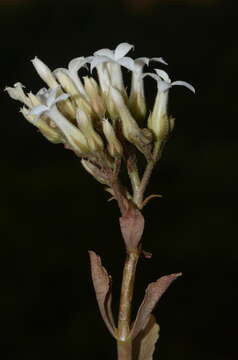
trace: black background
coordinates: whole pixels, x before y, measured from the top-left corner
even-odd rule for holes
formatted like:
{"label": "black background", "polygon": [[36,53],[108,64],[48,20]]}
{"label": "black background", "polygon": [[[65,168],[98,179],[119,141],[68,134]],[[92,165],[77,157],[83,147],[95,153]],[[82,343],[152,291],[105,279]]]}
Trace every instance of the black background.
{"label": "black background", "polygon": [[[237,14],[237,1],[180,0],[69,1],[0,1],[1,37],[1,69],[2,89],[19,81],[35,92],[44,85],[35,72],[30,61],[36,54],[52,68],[63,67],[74,57],[92,54],[96,50],[106,47],[113,49],[118,43],[126,41],[135,45],[134,56],[163,56],[169,63],[168,70],[174,80],[180,79],[188,81],[196,87],[196,96],[179,86],[171,90],[170,111],[176,118],[176,128],[167,146],[163,157],[154,174],[148,191],[163,194],[163,200],[153,200],[145,210],[146,224],[143,246],[154,254],[151,260],[142,259],[139,266],[134,306],[138,306],[147,284],[162,275],[181,270],[184,275],[172,285],[157,307],[155,313],[161,327],[161,335],[155,358],[183,360],[237,360],[237,262],[238,258],[236,205],[237,201],[237,78],[238,48],[236,40]],[[0,212],[1,246],[0,250],[1,278],[1,344],[2,358],[11,360],[76,359],[89,359],[100,356],[104,359],[116,359],[115,343],[107,333],[99,315],[91,282],[87,250],[92,248],[101,255],[104,264],[114,279],[114,306],[116,310],[124,253],[124,249],[118,226],[119,213],[115,203],[107,203],[108,194],[81,168],[79,160],[62,146],[49,143],[18,113],[20,105],[1,92],[1,205]],[[147,88],[147,97],[152,98],[155,88]]]}

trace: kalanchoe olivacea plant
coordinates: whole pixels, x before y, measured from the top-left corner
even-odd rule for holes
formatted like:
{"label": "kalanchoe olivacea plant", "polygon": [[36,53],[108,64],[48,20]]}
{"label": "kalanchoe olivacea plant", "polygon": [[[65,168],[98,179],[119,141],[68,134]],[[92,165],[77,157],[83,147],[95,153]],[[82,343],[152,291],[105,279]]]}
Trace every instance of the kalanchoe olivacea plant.
{"label": "kalanchoe olivacea plant", "polygon": [[[30,92],[26,93],[22,84],[18,82],[12,87],[5,88],[10,97],[23,103],[21,113],[32,124],[52,143],[62,143],[67,149],[71,149],[81,160],[83,167],[99,182],[104,185],[111,198],[117,201],[120,211],[119,223],[126,250],[126,257],[122,279],[120,301],[117,324],[111,309],[111,278],[102,265],[100,257],[93,251],[89,251],[92,278],[100,313],[110,333],[117,340],[117,351],[119,360],[151,360],[156,342],[159,335],[159,327],[152,313],[160,298],[169,286],[182,273],[177,273],[163,276],[148,286],[143,300],[135,319],[131,322],[131,307],[137,262],[142,253],[148,258],[152,255],[142,250],[142,238],[144,226],[143,208],[150,199],[159,195],[144,195],[153,170],[160,158],[165,144],[174,127],[175,120],[168,112],[168,98],[171,87],[177,85],[184,86],[195,93],[194,87],[185,81],[171,81],[165,70],[156,68],[151,72],[144,72],[145,68],[156,62],[164,67],[168,65],[162,57],[151,58],[143,57],[133,59],[126,55],[135,47],[127,43],[120,43],[115,50],[102,49],[89,56],[76,58],[70,61],[67,68],[59,68],[53,71],[37,57],[31,60],[38,74],[47,86],[34,94]],[[150,78],[156,80],[157,89],[152,110],[147,108],[143,83]],[[131,84],[129,88],[124,84],[123,71],[131,72]],[[121,182],[121,174],[126,168],[129,186]],[[82,67],[88,69],[88,75],[80,78],[78,73]],[[138,160],[141,156],[144,160],[144,166],[139,165]],[[93,76],[96,71],[97,81]]]}

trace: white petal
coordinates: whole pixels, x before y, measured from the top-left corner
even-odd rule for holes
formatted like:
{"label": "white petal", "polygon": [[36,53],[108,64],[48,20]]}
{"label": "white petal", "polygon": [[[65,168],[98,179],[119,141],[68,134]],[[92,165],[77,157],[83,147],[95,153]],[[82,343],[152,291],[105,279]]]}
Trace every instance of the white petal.
{"label": "white petal", "polygon": [[124,57],[120,59],[116,62],[129,70],[133,71],[134,69],[134,60],[129,57]]}
{"label": "white petal", "polygon": [[63,101],[69,98],[69,94],[64,93],[62,94],[55,99],[55,103],[57,103],[61,101]]}
{"label": "white petal", "polygon": [[97,66],[103,63],[108,62],[111,60],[108,57],[104,56],[95,56],[91,62],[91,68],[90,66],[91,73],[93,69]]}
{"label": "white petal", "polygon": [[157,58],[159,57],[155,57],[150,59],[152,60],[150,61],[154,61],[162,63],[165,65],[169,65],[168,64],[162,57]]}
{"label": "white petal", "polygon": [[158,75],[157,75],[153,73],[144,73],[143,75],[142,73],[142,78],[145,78],[143,77],[149,76],[153,78],[154,80],[159,81],[159,79]]}
{"label": "white petal", "polygon": [[141,65],[147,65],[148,67],[150,60],[148,57],[140,57],[138,58],[137,58],[134,60],[136,64],[143,66]]}
{"label": "white petal", "polygon": [[95,54],[92,55],[97,56],[105,56],[111,59],[114,59],[114,54],[112,50],[108,49],[103,49],[99,50],[93,53]]}
{"label": "white petal", "polygon": [[50,89],[49,90],[47,96],[46,104],[49,108],[55,103],[56,97],[57,92],[59,88],[57,87],[58,88]]}
{"label": "white petal", "polygon": [[43,105],[39,105],[35,107],[29,112],[29,115],[34,115],[39,116],[46,111],[50,110],[49,109],[47,106]]}
{"label": "white petal", "polygon": [[117,60],[123,57],[133,48],[134,48],[134,46],[130,44],[126,43],[123,43],[119,44],[116,48],[114,53],[115,59],[116,60]]}
{"label": "white petal", "polygon": [[190,84],[184,81],[175,81],[171,83],[172,86],[177,85],[184,86],[186,87],[194,93],[195,93],[195,88]]}
{"label": "white petal", "polygon": [[155,69],[156,72],[159,76],[161,78],[166,82],[169,83],[171,83],[171,80],[168,75],[164,70],[159,69]]}
{"label": "white petal", "polygon": [[69,62],[68,67],[69,71],[75,73],[73,72],[78,72],[78,70],[82,67],[88,68],[87,67],[86,63],[88,62],[88,59],[84,57],[79,57],[74,59],[73,59]]}
{"label": "white petal", "polygon": [[44,87],[42,88],[38,91],[36,95],[39,96],[44,96],[48,93],[48,89]]}
{"label": "white petal", "polygon": [[172,87],[171,83],[166,82],[160,79],[157,84],[158,88],[158,91],[161,92],[165,92],[170,88]]}

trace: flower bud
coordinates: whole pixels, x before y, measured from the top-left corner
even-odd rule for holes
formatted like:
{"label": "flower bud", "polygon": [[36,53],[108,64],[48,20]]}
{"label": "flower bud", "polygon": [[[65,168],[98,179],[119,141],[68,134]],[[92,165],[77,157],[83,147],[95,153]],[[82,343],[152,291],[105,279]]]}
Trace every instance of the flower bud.
{"label": "flower bud", "polygon": [[104,116],[106,110],[105,107],[104,102],[101,96],[100,97],[100,92],[99,87],[96,81],[91,77],[90,78],[86,76],[84,78],[84,82],[85,90],[90,99],[90,102],[96,114],[100,117]]}
{"label": "flower bud", "polygon": [[87,140],[88,146],[91,152],[94,152],[103,150],[104,145],[102,140],[99,134],[93,129],[92,119],[87,115],[88,114],[80,109],[78,109],[77,112],[76,117],[78,125],[80,129],[84,135]]}
{"label": "flower bud", "polygon": [[53,120],[57,127],[62,133],[64,135],[65,141],[69,148],[73,150],[77,155],[81,155],[86,154],[90,151],[87,141],[83,133],[74,125],[70,122],[62,115],[54,104],[51,109],[47,112],[47,116],[52,120]]}
{"label": "flower bud", "polygon": [[41,103],[38,97],[31,92],[30,92],[26,95],[28,95],[28,97],[30,100],[32,104],[32,108],[33,107],[40,105]]}
{"label": "flower bud", "polygon": [[30,99],[26,96],[23,90],[24,86],[19,82],[18,82],[14,84],[14,87],[6,87],[5,90],[6,92],[7,90],[8,94],[12,99],[20,101],[28,107],[31,108],[32,106]]}
{"label": "flower bud", "polygon": [[137,134],[139,130],[139,128],[136,122],[132,116],[128,108],[125,103],[124,99],[121,93],[116,89],[112,87],[111,86],[110,93],[110,94],[115,105],[117,111],[119,115],[122,122],[122,127],[124,136],[125,136],[128,141],[133,142],[135,137],[135,134]]}
{"label": "flower bud", "polygon": [[116,109],[120,117],[122,124],[122,130],[124,135],[127,140],[135,145],[146,157],[148,159],[150,158],[151,150],[151,144],[150,146],[151,141],[143,134],[143,130],[140,128],[135,120],[132,116],[128,108],[125,103],[124,99],[120,92],[116,88],[111,88],[110,93],[115,104]]}
{"label": "flower bud", "polygon": [[72,101],[73,102],[69,100],[64,103],[63,106],[61,104],[61,111],[65,112],[65,113],[70,115],[72,118],[76,118],[76,110],[72,103],[72,102],[75,103],[75,105],[80,106],[81,106],[81,103],[82,97],[79,92],[72,79],[71,78],[68,70],[63,68],[60,68],[53,71],[58,81],[66,93],[70,94]]}
{"label": "flower bud", "polygon": [[107,185],[108,185],[107,179],[104,178],[103,175],[98,167],[91,162],[85,159],[82,159],[81,162],[86,171],[91,175],[99,182],[102,184]]}
{"label": "flower bud", "polygon": [[35,68],[38,74],[41,78],[48,86],[53,88],[58,86],[58,84],[53,74],[47,65],[40,60],[39,58],[35,57],[32,61],[33,65]]}
{"label": "flower bud", "polygon": [[44,118],[40,118],[36,121],[34,115],[30,115],[29,110],[26,108],[24,107],[20,109],[20,111],[23,115],[27,121],[28,121],[39,129],[43,136],[44,136],[51,142],[56,144],[58,143],[62,143],[64,140],[62,136],[57,128],[53,128],[47,124],[45,117],[47,117],[45,115],[41,116]]}
{"label": "flower bud", "polygon": [[103,119],[102,123],[103,129],[103,131],[108,143],[108,151],[110,155],[114,158],[119,157],[121,157],[123,152],[123,149],[121,144],[117,138],[113,127],[110,122],[106,119]]}

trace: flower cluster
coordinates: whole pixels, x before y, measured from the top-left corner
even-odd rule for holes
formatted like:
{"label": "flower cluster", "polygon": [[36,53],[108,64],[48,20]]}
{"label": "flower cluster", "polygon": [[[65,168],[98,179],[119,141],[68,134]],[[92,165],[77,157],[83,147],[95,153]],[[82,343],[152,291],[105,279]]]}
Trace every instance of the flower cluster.
{"label": "flower cluster", "polygon": [[[13,86],[5,89],[13,99],[21,101],[24,105],[20,111],[28,121],[37,127],[48,140],[54,143],[62,143],[82,158],[82,163],[86,170],[90,173],[99,181],[108,185],[117,171],[120,160],[127,158],[128,148],[137,150],[143,154],[148,161],[154,157],[155,161],[160,148],[167,138],[174,125],[174,121],[167,113],[168,94],[171,87],[175,85],[182,85],[194,92],[192,85],[182,81],[171,82],[170,78],[164,70],[158,69],[151,73],[143,73],[144,67],[148,66],[151,61],[167,65],[162,58],[150,58],[141,57],[136,59],[126,56],[133,46],[127,43],[120,43],[114,51],[105,48],[95,52],[92,56],[76,58],[70,61],[67,68],[59,68],[52,71],[38,57],[32,60],[33,65],[41,78],[48,87],[42,89],[36,94],[24,92],[24,86],[18,82]],[[157,81],[157,92],[153,109],[148,112],[144,91],[144,82],[147,75]],[[131,85],[128,92],[123,79],[123,67],[131,72]],[[90,72],[81,79],[78,73],[83,66]],[[90,75],[96,70],[98,82]]]}

